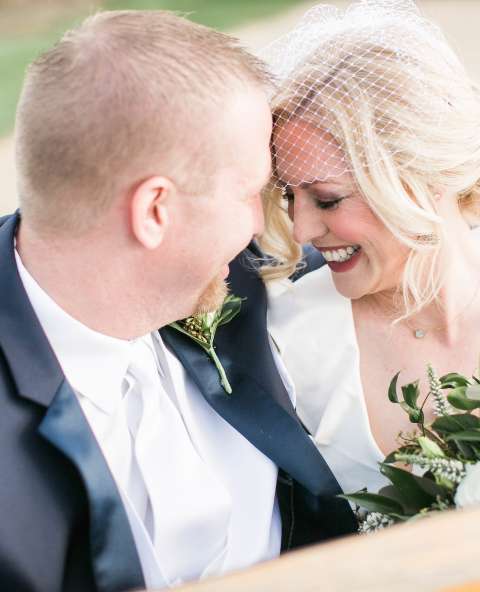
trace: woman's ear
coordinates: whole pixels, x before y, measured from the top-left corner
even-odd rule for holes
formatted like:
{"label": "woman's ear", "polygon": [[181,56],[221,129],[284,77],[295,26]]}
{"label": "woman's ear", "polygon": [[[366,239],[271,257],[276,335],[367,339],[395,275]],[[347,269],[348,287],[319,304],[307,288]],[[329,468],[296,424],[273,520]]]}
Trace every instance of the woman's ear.
{"label": "woman's ear", "polygon": [[151,177],[141,183],[134,191],[131,200],[131,225],[134,236],[146,249],[156,249],[161,243],[164,237],[170,222],[168,205],[175,190],[175,188],[171,181],[164,177],[155,176],[157,177]]}

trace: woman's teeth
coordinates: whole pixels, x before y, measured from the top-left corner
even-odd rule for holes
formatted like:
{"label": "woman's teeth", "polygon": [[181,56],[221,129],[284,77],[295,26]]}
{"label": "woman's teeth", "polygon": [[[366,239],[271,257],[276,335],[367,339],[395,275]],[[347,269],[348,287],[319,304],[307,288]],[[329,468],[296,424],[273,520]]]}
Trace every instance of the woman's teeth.
{"label": "woman's teeth", "polygon": [[334,250],[330,250],[322,251],[323,256],[327,262],[344,262],[349,260],[361,247],[358,245],[350,246]]}

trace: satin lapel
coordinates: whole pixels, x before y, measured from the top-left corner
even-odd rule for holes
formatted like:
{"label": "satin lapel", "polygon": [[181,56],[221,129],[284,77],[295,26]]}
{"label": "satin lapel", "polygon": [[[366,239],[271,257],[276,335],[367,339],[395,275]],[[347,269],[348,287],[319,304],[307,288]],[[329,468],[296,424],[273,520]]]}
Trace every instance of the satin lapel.
{"label": "satin lapel", "polygon": [[8,365],[17,395],[47,409],[38,429],[41,435],[66,456],[76,467],[84,482],[89,502],[91,521],[92,560],[99,592],[111,592],[144,586],[141,568],[127,518],[117,489],[102,454],[85,418],[75,395],[66,381],[61,368],[31,305],[19,276],[14,257],[13,242],[19,218],[18,213],[4,221],[0,228],[0,339],[0,350]]}
{"label": "satin lapel", "polygon": [[90,514],[90,536],[93,566],[98,592],[116,592],[133,588],[145,588],[140,562],[127,517],[117,488],[102,454],[75,395],[67,382],[63,381],[44,417],[38,429],[41,435],[67,457],[76,467],[82,477],[89,500]]}
{"label": "satin lapel", "polygon": [[251,249],[244,250],[230,265],[229,285],[233,294],[244,298],[239,315],[226,325],[219,328],[215,339],[217,352],[226,370],[234,392],[229,397],[220,385],[216,369],[204,352],[189,339],[168,328],[161,331],[164,338],[175,351],[211,406],[254,445],[278,465],[314,494],[335,495],[341,491],[336,480],[322,457],[300,423],[278,371],[272,354],[266,325],[267,303],[265,287],[255,267],[255,262],[261,254],[251,244]]}
{"label": "satin lapel", "polygon": [[160,331],[164,342],[170,346],[213,409],[249,440],[252,444],[313,493],[324,495],[335,495],[341,493],[338,484],[327,465],[296,417],[271,396],[262,384],[252,379],[243,368],[235,364],[233,360],[218,352],[234,392],[228,396],[220,384],[217,370],[203,350],[187,337],[171,328],[165,328]]}

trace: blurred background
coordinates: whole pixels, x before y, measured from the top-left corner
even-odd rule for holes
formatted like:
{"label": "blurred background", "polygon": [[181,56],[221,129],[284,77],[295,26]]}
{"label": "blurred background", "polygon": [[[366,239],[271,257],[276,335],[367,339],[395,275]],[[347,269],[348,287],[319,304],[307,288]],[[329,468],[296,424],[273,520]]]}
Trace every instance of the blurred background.
{"label": "blurred background", "polygon": [[[100,9],[168,9],[187,13],[192,20],[229,32],[237,36],[248,46],[253,49],[261,47],[291,28],[306,10],[319,2],[295,0],[75,0],[0,0],[0,178],[1,182],[0,205],[0,214],[11,211],[16,205],[15,177],[12,136],[14,123],[15,108],[27,64],[37,56],[39,52],[53,44],[65,30],[80,22],[85,16]],[[425,15],[441,26],[452,45],[463,60],[472,76],[480,82],[480,43],[479,34],[480,12],[480,0],[418,0],[418,4]],[[342,0],[330,2],[324,1],[342,7],[350,3]]]}

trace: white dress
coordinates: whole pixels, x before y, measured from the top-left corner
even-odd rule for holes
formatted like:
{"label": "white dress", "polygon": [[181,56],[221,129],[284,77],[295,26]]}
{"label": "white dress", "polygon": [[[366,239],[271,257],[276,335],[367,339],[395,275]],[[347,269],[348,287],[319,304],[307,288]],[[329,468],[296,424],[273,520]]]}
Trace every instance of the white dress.
{"label": "white dress", "polygon": [[270,334],[279,351],[295,385],[297,400],[297,413],[312,435],[317,446],[345,493],[351,493],[366,487],[371,493],[390,483],[379,471],[378,463],[384,460],[384,456],[373,438],[369,422],[360,375],[359,352],[352,312],[351,301],[338,293],[334,285],[329,268],[326,266],[307,274],[295,283],[289,281],[273,282],[267,286],[269,301],[268,323]]}

